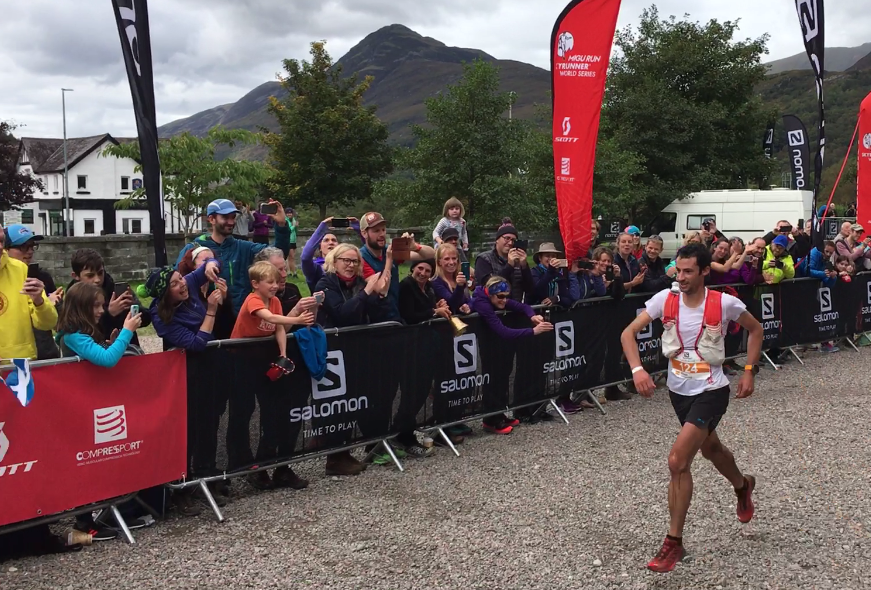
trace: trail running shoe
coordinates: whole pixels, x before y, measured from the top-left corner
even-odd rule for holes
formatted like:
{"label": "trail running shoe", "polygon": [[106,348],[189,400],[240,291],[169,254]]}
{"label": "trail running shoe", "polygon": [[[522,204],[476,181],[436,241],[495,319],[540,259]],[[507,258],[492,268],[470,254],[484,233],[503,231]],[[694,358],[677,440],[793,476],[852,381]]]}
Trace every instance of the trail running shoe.
{"label": "trail running shoe", "polygon": [[577,404],[569,400],[563,401],[560,405],[561,409],[565,414],[569,415],[576,414],[583,411],[584,408],[581,404]]}
{"label": "trail running shoe", "polygon": [[647,565],[648,569],[655,572],[664,573],[672,571],[675,567],[677,563],[683,559],[685,555],[685,551],[683,546],[670,538],[666,537],[661,548],[657,554]]}
{"label": "trail running shoe", "polygon": [[483,423],[483,429],[488,432],[495,434],[506,435],[512,433],[513,427],[504,422],[500,422],[495,424],[491,424]]}
{"label": "trail running shoe", "polygon": [[473,434],[473,430],[465,423],[462,423],[451,426],[446,429],[449,434],[456,434],[462,436],[468,436]]}
{"label": "trail running shoe", "polygon": [[755,508],[751,497],[755,487],[755,476],[745,476],[745,486],[740,490],[736,490],[736,495],[738,499],[736,512],[738,519],[741,523],[748,523],[754,515]]}
{"label": "trail running shoe", "polygon": [[520,420],[516,418],[508,418],[507,416],[503,416],[502,424],[503,426],[514,427],[520,424]]}

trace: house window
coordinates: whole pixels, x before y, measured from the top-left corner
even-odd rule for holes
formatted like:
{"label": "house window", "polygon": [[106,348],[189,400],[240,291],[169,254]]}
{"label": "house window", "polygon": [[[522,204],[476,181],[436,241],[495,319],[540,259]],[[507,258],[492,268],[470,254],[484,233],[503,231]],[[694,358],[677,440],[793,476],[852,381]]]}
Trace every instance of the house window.
{"label": "house window", "polygon": [[84,219],[84,235],[91,235],[95,234],[95,219]]}
{"label": "house window", "polygon": [[21,212],[22,216],[21,221],[22,224],[34,224],[34,209],[22,209]]}
{"label": "house window", "polygon": [[130,179],[129,177],[123,176],[121,178],[121,190],[124,191],[129,191]]}
{"label": "house window", "polygon": [[687,230],[693,230],[698,231],[702,229],[702,225],[703,221],[709,219],[713,219],[716,223],[716,215],[710,214],[705,214],[701,215],[687,215]]}
{"label": "house window", "polygon": [[77,190],[87,190],[87,176],[83,175],[79,175],[78,177],[77,175]]}
{"label": "house window", "polygon": [[138,234],[142,233],[142,221],[139,219],[131,219],[131,233]]}
{"label": "house window", "polygon": [[59,175],[54,175],[54,192],[58,192],[59,180]]}

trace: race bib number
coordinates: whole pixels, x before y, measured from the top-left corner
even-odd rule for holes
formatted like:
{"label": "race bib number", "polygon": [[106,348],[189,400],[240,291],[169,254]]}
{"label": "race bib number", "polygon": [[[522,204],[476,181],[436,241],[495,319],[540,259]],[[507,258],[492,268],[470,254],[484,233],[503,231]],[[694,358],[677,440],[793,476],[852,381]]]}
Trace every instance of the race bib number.
{"label": "race bib number", "polygon": [[676,376],[683,379],[694,380],[708,380],[711,376],[711,369],[709,364],[701,359],[697,354],[692,351],[683,351],[678,357],[671,359],[671,372]]}

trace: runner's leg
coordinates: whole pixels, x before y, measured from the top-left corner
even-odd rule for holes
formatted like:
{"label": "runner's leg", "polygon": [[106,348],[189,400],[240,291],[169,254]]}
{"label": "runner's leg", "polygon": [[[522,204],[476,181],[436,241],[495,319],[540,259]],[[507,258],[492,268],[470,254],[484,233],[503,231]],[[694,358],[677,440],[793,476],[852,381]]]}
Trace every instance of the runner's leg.
{"label": "runner's leg", "polygon": [[682,428],[669,454],[668,463],[671,478],[669,484],[668,501],[670,517],[669,536],[676,538],[681,538],[687,513],[692,499],[693,483],[691,472],[692,461],[709,435],[707,428],[703,429],[687,422]]}
{"label": "runner's leg", "polygon": [[737,465],[732,452],[720,441],[716,432],[711,432],[702,445],[701,450],[703,457],[710,461],[723,476],[728,479],[735,489],[741,489],[744,485],[744,477]]}

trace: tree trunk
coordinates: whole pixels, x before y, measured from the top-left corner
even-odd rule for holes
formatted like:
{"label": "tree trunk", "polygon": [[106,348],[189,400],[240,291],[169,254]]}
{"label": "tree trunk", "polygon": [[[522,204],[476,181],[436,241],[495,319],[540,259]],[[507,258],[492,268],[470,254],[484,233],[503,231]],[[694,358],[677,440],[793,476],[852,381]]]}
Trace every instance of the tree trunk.
{"label": "tree trunk", "polygon": [[323,202],[319,204],[319,209],[320,215],[319,219],[324,220],[327,216],[327,205]]}

